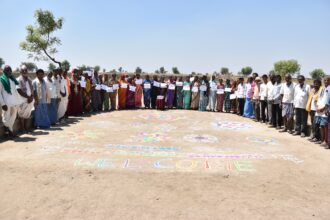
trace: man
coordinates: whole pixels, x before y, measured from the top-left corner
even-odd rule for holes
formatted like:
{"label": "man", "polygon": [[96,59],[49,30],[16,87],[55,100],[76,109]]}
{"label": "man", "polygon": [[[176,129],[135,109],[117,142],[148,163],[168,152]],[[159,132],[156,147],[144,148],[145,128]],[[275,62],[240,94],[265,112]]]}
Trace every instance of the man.
{"label": "man", "polygon": [[21,97],[18,92],[22,93],[21,89],[15,87],[19,85],[19,84],[15,78],[12,74],[12,70],[10,66],[6,65],[4,68],[3,73],[0,78],[0,104],[2,108],[2,117],[4,125],[4,126],[8,128],[10,137],[14,137],[15,136],[13,132],[13,126],[17,116],[18,108],[22,101]]}
{"label": "man", "polygon": [[261,115],[261,119],[263,123],[266,123],[268,120],[267,102],[268,92],[267,85],[268,81],[268,77],[265,73],[262,77],[262,81],[263,81],[260,86],[260,101]]}
{"label": "man", "polygon": [[55,125],[57,122],[58,101],[57,96],[57,84],[54,79],[53,81],[53,73],[51,70],[44,79],[44,80],[46,83],[46,87],[47,87],[50,100],[50,101],[47,105],[49,119],[51,123],[51,125]]}
{"label": "man", "polygon": [[119,92],[117,92],[119,88],[119,86],[117,82],[117,75],[114,73],[113,73],[109,82],[109,86],[112,88],[112,92],[109,93],[110,103],[111,107],[111,111],[112,111],[116,110],[117,106],[117,93]]}
{"label": "man", "polygon": [[210,89],[209,94],[209,110],[213,112],[215,112],[216,108],[215,109],[216,105],[216,98],[217,88],[217,84],[215,80],[215,75],[212,75],[211,80],[209,82]]}
{"label": "man", "polygon": [[293,126],[294,106],[294,88],[295,86],[293,82],[292,83],[292,78],[290,74],[286,74],[285,76],[285,80],[286,82],[282,84],[281,90],[280,95],[281,93],[282,102],[281,107],[282,105],[282,114],[284,125],[284,129],[280,132],[288,132],[292,135]]}
{"label": "man", "polygon": [[261,79],[258,77],[256,77],[255,80],[255,85],[254,87],[252,101],[254,109],[255,117],[255,121],[259,122],[260,120],[260,89]]}
{"label": "man", "polygon": [[275,81],[275,75],[272,74],[269,76],[270,80],[267,84],[267,109],[268,117],[268,121],[272,128],[272,108],[274,101],[273,92]]}
{"label": "man", "polygon": [[22,97],[22,103],[18,108],[18,114],[20,122],[22,132],[25,133],[27,132],[26,124],[26,120],[30,118],[32,111],[34,108],[34,102],[33,93],[32,80],[28,77],[28,73],[27,66],[23,65],[20,70],[20,74],[21,74],[17,79],[18,83],[17,88],[20,88],[20,92],[19,92]]}
{"label": "man", "polygon": [[246,90],[244,82],[244,78],[242,77],[239,78],[239,83],[237,87],[237,91],[238,107],[238,114],[241,116],[243,116],[244,112],[245,96]]}
{"label": "man", "polygon": [[305,137],[306,135],[308,114],[306,110],[306,107],[309,96],[310,90],[310,86],[304,83],[305,82],[305,78],[303,75],[299,75],[298,78],[298,85],[294,87],[294,102],[296,121],[295,131],[294,135],[301,135],[301,137]]}
{"label": "man", "polygon": [[275,79],[275,83],[273,89],[273,95],[272,95],[274,102],[273,100],[272,109],[272,126],[279,130],[280,129],[281,129],[283,119],[282,118],[282,113],[281,104],[282,100],[281,93],[282,83],[282,79],[280,75],[276,75]]}

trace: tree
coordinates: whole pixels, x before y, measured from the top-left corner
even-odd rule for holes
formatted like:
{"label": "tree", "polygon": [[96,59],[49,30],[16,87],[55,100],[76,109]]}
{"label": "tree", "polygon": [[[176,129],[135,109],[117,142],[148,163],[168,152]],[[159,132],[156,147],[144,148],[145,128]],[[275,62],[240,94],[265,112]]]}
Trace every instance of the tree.
{"label": "tree", "polygon": [[101,68],[99,65],[95,65],[97,66],[94,66],[94,70],[95,72],[99,72]]}
{"label": "tree", "polygon": [[225,67],[222,67],[220,71],[220,72],[222,75],[226,75],[229,74],[229,69]]}
{"label": "tree", "polygon": [[159,71],[161,74],[165,74],[166,72],[164,67],[160,67]]}
{"label": "tree", "polygon": [[40,9],[35,11],[35,15],[34,16],[36,20],[35,25],[28,25],[26,28],[27,32],[26,41],[21,42],[20,45],[21,49],[29,52],[28,57],[31,58],[33,57],[36,60],[50,60],[58,64],[60,68],[62,63],[55,59],[54,55],[58,52],[56,46],[61,45],[61,40],[57,37],[53,36],[54,31],[61,29],[63,24],[63,18],[55,19],[53,13],[46,10],[44,11]]}
{"label": "tree", "polygon": [[1,57],[0,60],[0,70],[2,67],[5,63],[5,62]]}
{"label": "tree", "polygon": [[71,66],[72,65],[68,62],[70,61],[65,60],[61,62],[61,68],[65,71],[69,71]]}
{"label": "tree", "polygon": [[142,73],[142,69],[139,67],[137,67],[135,71],[136,74],[141,74]]}
{"label": "tree", "polygon": [[276,75],[276,74],[275,70],[270,70],[269,73],[269,75]]}
{"label": "tree", "polygon": [[49,63],[48,67],[48,71],[51,72],[55,70],[56,68],[56,67],[53,63]]}
{"label": "tree", "polygon": [[176,74],[180,74],[180,73],[177,67],[173,67],[172,70],[173,73]]}
{"label": "tree", "polygon": [[323,78],[325,76],[325,72],[321,69],[314,69],[311,73],[310,71],[310,76],[314,79],[319,78]]}
{"label": "tree", "polygon": [[156,70],[155,73],[158,74],[160,73],[159,70]]}
{"label": "tree", "polygon": [[121,67],[118,68],[119,73],[121,73],[123,70],[123,68]]}
{"label": "tree", "polygon": [[106,69],[104,67],[103,70],[104,74],[106,71]]}
{"label": "tree", "polygon": [[241,69],[241,74],[245,76],[247,76],[251,74],[253,70],[251,67],[248,66]]}
{"label": "tree", "polygon": [[300,66],[297,60],[293,60],[293,59],[291,60],[285,60],[279,61],[275,63],[274,64],[274,70],[283,77],[287,74],[291,74],[293,75],[298,74],[299,76]]}
{"label": "tree", "polygon": [[37,65],[31,62],[23,62],[22,61],[21,66],[25,65],[27,68],[28,72],[33,72],[37,70]]}
{"label": "tree", "polygon": [[82,71],[86,71],[88,67],[85,65],[80,65],[82,66],[78,66],[77,69]]}
{"label": "tree", "polygon": [[196,75],[196,72],[192,72],[191,75]]}

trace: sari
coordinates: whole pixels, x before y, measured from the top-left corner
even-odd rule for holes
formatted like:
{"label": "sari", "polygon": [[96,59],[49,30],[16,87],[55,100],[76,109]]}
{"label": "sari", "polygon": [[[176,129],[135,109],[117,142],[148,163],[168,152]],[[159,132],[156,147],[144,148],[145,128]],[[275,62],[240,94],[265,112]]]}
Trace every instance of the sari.
{"label": "sari", "polygon": [[85,113],[89,113],[91,110],[91,98],[90,94],[91,88],[91,81],[88,79],[86,79],[86,85],[84,89],[83,87],[83,94],[82,92],[83,98],[83,110]]}
{"label": "sari", "polygon": [[143,83],[143,96],[144,104],[145,108],[150,108],[151,100],[151,87],[150,88],[144,88],[145,83],[146,84],[150,84],[150,87],[151,85],[151,81],[149,80],[144,80]]}
{"label": "sari", "polygon": [[[126,80],[122,80],[122,79],[118,81],[118,83],[120,86],[120,88],[118,90],[118,101],[119,109],[124,109],[126,108],[126,104],[127,92],[128,84]],[[122,88],[122,84],[126,84],[127,86],[127,88]]]}
{"label": "sari", "polygon": [[[168,89],[166,95],[167,99],[166,97],[166,104],[168,108],[173,108],[175,95],[175,88],[174,86],[174,89]],[[175,83],[171,82],[170,83],[169,85],[173,84],[175,86]]]}
{"label": "sari", "polygon": [[199,105],[199,87],[200,83],[198,82],[194,82],[193,85],[192,89],[197,88],[197,92],[192,91],[191,102],[191,109],[196,110],[198,109]]}
{"label": "sari", "polygon": [[[126,100],[126,108],[129,109],[133,109],[137,106],[135,106],[136,97],[135,99],[136,92],[132,91],[129,89],[128,89],[126,95],[127,95]],[[134,85],[129,84],[128,88],[132,86]]]}
{"label": "sari", "polygon": [[[183,84],[182,94],[183,100],[183,108],[186,109],[190,109],[191,93],[191,83],[187,81],[186,80]],[[189,87],[189,90],[185,90],[184,87]]]}
{"label": "sari", "polygon": [[81,87],[78,81],[76,82],[72,81],[71,83],[70,90],[69,102],[67,111],[69,116],[77,116],[82,114],[83,112],[82,102],[81,93]]}
{"label": "sari", "polygon": [[[217,105],[216,110],[219,112],[223,112],[224,100],[225,95],[223,91],[223,93],[221,94],[217,92],[217,103],[216,107]],[[222,90],[224,91],[225,87],[223,84],[219,84],[217,87],[218,90]]]}
{"label": "sari", "polygon": [[142,105],[142,99],[143,89],[142,84],[136,84],[135,100],[135,107],[140,108]]}
{"label": "sari", "polygon": [[183,86],[176,86],[176,108],[178,109],[182,109],[183,107]]}

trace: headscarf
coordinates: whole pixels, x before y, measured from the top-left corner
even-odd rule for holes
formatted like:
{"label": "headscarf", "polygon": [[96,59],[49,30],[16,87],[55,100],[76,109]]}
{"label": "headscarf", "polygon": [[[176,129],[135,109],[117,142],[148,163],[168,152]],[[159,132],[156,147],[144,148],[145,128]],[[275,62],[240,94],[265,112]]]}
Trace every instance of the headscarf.
{"label": "headscarf", "polygon": [[14,85],[18,85],[19,84],[15,77],[12,75],[9,76],[9,77],[4,73],[3,72],[0,78],[0,80],[4,88],[7,93],[12,94],[11,92],[10,81],[11,80],[16,84]]}

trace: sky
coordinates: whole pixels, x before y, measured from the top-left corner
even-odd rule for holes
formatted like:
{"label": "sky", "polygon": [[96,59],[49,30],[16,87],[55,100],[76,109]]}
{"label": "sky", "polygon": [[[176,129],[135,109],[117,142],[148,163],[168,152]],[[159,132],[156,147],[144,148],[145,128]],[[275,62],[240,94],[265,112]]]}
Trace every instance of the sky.
{"label": "sky", "polygon": [[0,0],[0,25],[1,29],[0,40],[0,57],[4,59],[6,63],[14,68],[18,67],[21,62],[35,62],[38,67],[47,69],[48,62],[36,62],[32,59],[27,59],[27,52],[19,49],[19,43],[25,39],[26,33],[25,26],[34,23],[34,10],[39,9],[52,11],[56,17],[63,17],[65,21],[62,29],[53,34],[61,39],[62,43],[58,48],[59,52],[55,57],[59,60],[67,59],[74,68],[83,64],[91,66],[99,65],[108,70],[122,68],[128,71],[134,71],[137,66],[141,67],[143,71],[152,72],[164,66],[166,70],[171,71],[172,67],[178,67],[179,71],[185,73],[197,72],[204,73],[211,73],[219,71],[221,67],[228,67],[231,72],[236,73],[246,66],[251,66],[253,71],[261,74],[268,73],[272,68],[275,61],[290,59],[297,59],[301,66],[301,73],[306,75],[314,69],[320,68],[330,75],[330,0],[116,0],[30,0]]}

